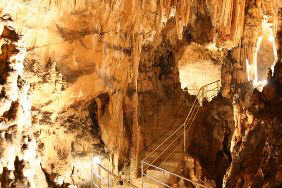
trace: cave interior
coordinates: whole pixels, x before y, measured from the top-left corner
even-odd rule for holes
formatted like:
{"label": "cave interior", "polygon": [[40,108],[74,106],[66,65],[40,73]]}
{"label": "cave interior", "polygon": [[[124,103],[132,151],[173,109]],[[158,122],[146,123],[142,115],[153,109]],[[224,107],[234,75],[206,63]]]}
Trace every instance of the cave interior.
{"label": "cave interior", "polygon": [[0,188],[107,188],[111,187],[160,188],[164,187],[179,188],[210,187],[223,188],[274,188],[282,187],[282,0],[0,0],[0,184]]}

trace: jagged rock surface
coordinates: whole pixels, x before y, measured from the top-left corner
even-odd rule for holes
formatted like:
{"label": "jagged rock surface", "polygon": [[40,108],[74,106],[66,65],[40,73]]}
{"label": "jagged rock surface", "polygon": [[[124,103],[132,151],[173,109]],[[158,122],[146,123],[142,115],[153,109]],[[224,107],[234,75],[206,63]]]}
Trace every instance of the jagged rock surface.
{"label": "jagged rock surface", "polygon": [[199,114],[194,123],[192,127],[191,133],[188,134],[192,136],[189,139],[188,154],[196,159],[201,166],[202,172],[198,174],[198,179],[207,182],[212,181],[214,182],[210,182],[212,186],[221,187],[222,183],[222,179],[231,161],[231,157],[229,149],[230,148],[231,140],[234,130],[233,107],[230,100],[222,98],[221,96],[216,96],[209,104],[208,102],[204,103],[199,112]]}
{"label": "jagged rock surface", "polygon": [[[274,25],[282,19],[277,18],[277,6],[281,5],[280,1],[260,0],[193,0],[162,0],[158,1],[144,0],[118,0],[112,1],[90,0],[58,0],[54,1],[46,0],[29,1],[5,0],[0,2],[1,23],[5,22],[6,13],[11,14],[15,20],[14,25],[23,35],[21,40],[25,41],[28,59],[25,64],[23,75],[31,85],[30,96],[32,103],[32,128],[38,140],[38,153],[42,154],[42,164],[48,183],[55,184],[63,178],[65,182],[78,184],[89,180],[91,158],[98,153],[108,157],[109,168],[116,173],[124,173],[134,179],[138,174],[139,157],[144,145],[142,128],[151,129],[147,122],[153,122],[156,117],[160,122],[171,116],[165,117],[160,109],[170,109],[170,104],[182,119],[194,98],[181,90],[178,72],[178,62],[182,60],[182,65],[196,63],[192,56],[186,63],[184,55],[196,52],[217,67],[224,63],[222,74],[223,96],[229,98],[236,92],[233,86],[244,86],[256,78],[255,70],[257,65],[256,56],[259,46],[259,38],[263,32],[263,22],[267,23],[268,29],[275,33],[281,29]],[[211,136],[211,131],[219,131],[211,138],[214,142],[210,143],[206,140],[199,140],[201,146],[208,144],[211,148],[205,148],[194,160],[200,162],[201,168],[197,163],[194,167],[205,172],[208,179],[215,180],[218,185],[228,162],[224,162],[221,171],[215,175],[210,174],[215,168],[212,162],[204,163],[204,154],[210,153],[210,158],[215,162],[217,153],[222,151],[224,136],[228,134],[222,127],[227,128],[226,123],[211,124],[212,130],[207,129],[199,119],[201,128],[193,130],[195,135],[203,133]],[[18,73],[14,73],[6,62],[8,57],[16,50],[14,45],[4,45],[1,50],[0,79],[2,94],[0,114],[13,114],[11,108],[20,108],[21,104],[16,102],[20,86],[7,86],[6,82],[16,83]],[[224,121],[205,108],[203,114],[209,114],[210,120]],[[272,98],[274,88],[270,84],[265,96]],[[232,48],[232,58],[228,57],[224,60],[227,48]],[[9,34],[8,30],[1,26],[2,35],[5,39]],[[16,146],[21,148],[22,135],[18,137]],[[11,44],[18,40],[13,31]],[[215,49],[211,54],[205,50],[211,47]],[[30,115],[24,115],[26,121],[31,121]],[[193,47],[200,45],[195,51],[188,52]],[[203,81],[197,81],[197,85],[203,85]],[[53,141],[48,143],[47,138]]]}
{"label": "jagged rock surface", "polygon": [[3,31],[0,37],[1,43],[1,48],[2,52],[0,56],[1,71],[1,77],[0,118],[0,130],[1,134],[0,143],[0,171],[1,187],[7,188],[10,187],[47,187],[47,183],[45,177],[41,168],[40,155],[37,150],[36,140],[33,135],[33,129],[31,121],[31,101],[28,96],[29,86],[23,78],[23,62],[26,54],[26,50],[24,44],[20,37],[10,25],[9,23],[12,18],[6,17]]}
{"label": "jagged rock surface", "polygon": [[[281,107],[282,101],[281,82],[282,62],[277,62],[274,71],[274,75],[268,80],[268,84],[264,88],[272,87],[274,90],[265,90],[261,93],[255,89],[250,97],[251,98],[240,99],[244,101],[240,104],[245,111],[241,114],[247,114],[242,117],[240,122],[242,127],[232,153],[232,162],[224,178],[224,187],[242,187],[246,186],[253,187],[278,187],[282,185],[281,174],[282,148],[281,146],[282,142],[281,138],[282,134],[281,129],[282,122],[281,121],[281,115],[282,109]],[[271,92],[270,97],[266,98],[266,93]]]}

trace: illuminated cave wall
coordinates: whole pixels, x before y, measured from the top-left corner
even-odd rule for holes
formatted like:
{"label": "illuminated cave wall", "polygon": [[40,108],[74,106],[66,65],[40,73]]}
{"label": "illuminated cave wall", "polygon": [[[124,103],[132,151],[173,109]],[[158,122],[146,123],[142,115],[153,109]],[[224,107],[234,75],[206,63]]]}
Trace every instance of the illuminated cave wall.
{"label": "illuminated cave wall", "polygon": [[277,52],[275,43],[275,39],[273,33],[273,31],[269,28],[265,28],[261,37],[261,41],[258,52],[257,57],[257,77],[258,81],[262,81],[267,80],[267,75],[268,69],[272,69],[273,71],[273,67],[275,63],[277,60]]}
{"label": "illuminated cave wall", "polygon": [[[138,82],[139,77],[142,81],[142,76],[149,77],[156,72],[138,74],[142,48],[154,44],[169,43],[180,72],[180,78],[188,72],[185,67],[195,67],[195,77],[201,70],[201,63],[205,63],[215,69],[209,69],[206,76],[211,78],[199,81],[189,77],[187,83],[181,83],[189,85],[189,79],[195,82],[196,88],[221,77],[223,88],[222,95],[230,97],[231,84],[239,84],[248,82],[246,62],[255,65],[258,39],[263,34],[263,17],[268,16],[267,23],[273,23],[273,33],[276,33],[276,1],[232,0],[191,1],[187,0],[180,1],[164,0],[159,1],[143,0],[118,0],[114,1],[86,0],[77,1],[73,0],[32,0],[28,1],[12,0],[2,0],[0,4],[0,15],[10,14],[16,31],[21,34],[27,51],[23,74],[31,85],[29,96],[32,102],[32,120],[35,127],[35,133],[42,133],[39,137],[39,151],[42,155],[42,166],[49,174],[56,173],[64,177],[66,182],[81,182],[89,180],[89,174],[83,172],[84,168],[90,173],[89,163],[94,154],[106,152],[110,159],[110,167],[117,172],[122,165],[131,162],[131,177],[137,176],[138,158],[142,148],[142,137],[138,120],[139,98],[137,91],[141,88],[146,92],[152,86],[146,82]],[[94,122],[100,129],[94,128],[98,133],[93,135],[93,123],[87,108],[91,105],[98,109],[91,114],[100,115]],[[255,80],[256,65],[249,70],[251,75],[249,80]],[[221,65],[227,65],[226,72],[218,73]],[[228,55],[228,49],[232,49],[232,59]],[[144,59],[152,57],[149,52],[147,57],[141,57]],[[235,66],[229,67],[233,61]],[[212,77],[215,71],[217,76]],[[0,34],[4,28],[1,26]],[[57,157],[61,159],[58,163]],[[48,139],[53,141],[48,143]]]}

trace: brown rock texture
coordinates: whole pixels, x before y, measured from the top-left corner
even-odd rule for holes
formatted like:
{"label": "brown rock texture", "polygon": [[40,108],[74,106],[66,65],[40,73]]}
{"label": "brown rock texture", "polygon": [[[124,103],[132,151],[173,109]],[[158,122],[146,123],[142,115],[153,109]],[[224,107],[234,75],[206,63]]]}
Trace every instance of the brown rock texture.
{"label": "brown rock texture", "polygon": [[0,108],[1,126],[0,130],[1,134],[0,143],[0,171],[1,187],[40,187],[48,187],[46,180],[40,165],[40,155],[37,150],[36,140],[33,135],[33,129],[31,121],[31,101],[28,96],[29,86],[23,78],[23,64],[26,53],[24,42],[10,25],[11,18],[6,15],[5,23],[1,22],[2,27],[4,24],[4,29],[1,35],[1,48],[2,52],[0,61],[1,67],[1,91]]}
{"label": "brown rock texture", "polygon": [[[278,185],[281,180],[280,132],[278,128],[281,124],[279,117],[281,110],[277,109],[281,103],[281,63],[276,63],[275,70],[266,77],[264,71],[271,67],[277,59],[281,61],[281,1],[275,0],[98,0],[0,0],[0,7],[0,129],[1,135],[0,148],[0,171],[1,187],[47,187],[65,187],[71,184],[89,186],[92,179],[91,174],[92,157],[99,156],[102,160],[102,165],[112,172],[129,180],[133,180],[140,175],[140,163],[147,145],[159,136],[155,132],[161,133],[173,121],[183,121],[196,97],[191,95],[193,89],[197,90],[203,85],[220,79],[222,87],[219,95],[210,102],[205,102],[190,132],[189,147],[182,173],[197,181],[202,181],[210,186],[221,187],[224,177],[224,187],[249,186],[254,187]],[[254,82],[268,79],[268,83],[264,88],[262,93],[256,90],[252,93]],[[252,160],[259,150],[258,160]]]}
{"label": "brown rock texture", "polygon": [[241,118],[242,129],[239,138],[236,142],[232,155],[232,162],[224,178],[224,187],[278,187],[282,185],[282,182],[280,177],[281,171],[282,152],[281,147],[282,142],[281,138],[282,134],[281,129],[281,111],[282,113],[281,102],[282,97],[281,88],[281,79],[278,75],[281,71],[282,67],[280,62],[278,62],[275,67],[274,72],[274,76],[270,78],[269,83],[265,88],[270,87],[274,87],[273,93],[271,98],[266,98],[267,90],[261,93],[255,89],[249,98],[241,99],[249,102],[241,103],[242,108],[246,110],[246,115]]}
{"label": "brown rock texture", "polygon": [[233,107],[231,102],[227,99],[222,98],[221,96],[217,96],[209,103],[205,103],[201,108],[198,116],[192,128],[191,135],[189,139],[188,153],[196,159],[198,160],[202,169],[202,176],[197,177],[207,182],[213,179],[214,183],[212,186],[221,187],[222,183],[222,179],[226,171],[230,164],[231,160],[231,155],[229,150],[233,133],[235,128],[234,124],[233,113]]}

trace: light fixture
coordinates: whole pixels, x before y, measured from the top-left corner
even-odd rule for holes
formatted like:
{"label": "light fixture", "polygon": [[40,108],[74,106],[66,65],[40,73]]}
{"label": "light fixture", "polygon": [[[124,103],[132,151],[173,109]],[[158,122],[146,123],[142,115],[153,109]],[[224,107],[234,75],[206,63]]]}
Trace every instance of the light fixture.
{"label": "light fixture", "polygon": [[100,164],[101,162],[101,160],[99,156],[94,156],[92,159],[93,162],[97,164]]}

